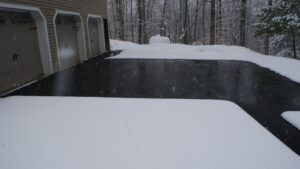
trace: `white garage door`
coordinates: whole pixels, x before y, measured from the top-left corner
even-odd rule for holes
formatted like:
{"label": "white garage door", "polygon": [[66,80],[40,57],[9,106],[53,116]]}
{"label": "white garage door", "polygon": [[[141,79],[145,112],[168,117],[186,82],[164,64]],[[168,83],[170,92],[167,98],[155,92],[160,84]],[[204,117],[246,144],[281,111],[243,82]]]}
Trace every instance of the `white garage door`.
{"label": "white garage door", "polygon": [[79,56],[78,39],[77,35],[79,30],[78,26],[76,25],[76,21],[74,17],[72,16],[68,16],[60,15],[62,16],[57,16],[56,21],[56,27],[58,43],[60,59],[60,63],[62,68],[67,68],[79,62]]}
{"label": "white garage door", "polygon": [[9,89],[19,86],[36,78],[41,75],[43,71],[41,61],[38,40],[37,30],[35,22],[33,18],[29,12],[15,12],[5,11],[0,9],[0,50],[1,48],[0,57],[0,92],[3,92]]}
{"label": "white garage door", "polygon": [[90,18],[89,21],[89,38],[90,42],[91,56],[94,57],[99,56],[101,54],[100,47],[100,42],[99,37],[100,39],[99,32],[99,27],[96,19],[92,18]]}

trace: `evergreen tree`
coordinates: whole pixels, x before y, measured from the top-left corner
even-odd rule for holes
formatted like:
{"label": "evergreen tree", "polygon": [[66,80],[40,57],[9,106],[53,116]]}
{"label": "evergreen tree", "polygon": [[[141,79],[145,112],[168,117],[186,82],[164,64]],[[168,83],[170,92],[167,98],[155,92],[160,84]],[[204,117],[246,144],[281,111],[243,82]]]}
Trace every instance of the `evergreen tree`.
{"label": "evergreen tree", "polygon": [[275,45],[277,45],[277,49],[284,49],[286,50],[284,52],[280,51],[279,53],[285,53],[285,55],[292,57],[297,58],[297,46],[299,46],[300,28],[300,0],[282,0],[270,6],[262,9],[258,16],[260,22],[254,25],[256,35],[263,36],[267,36],[267,35],[275,37]]}

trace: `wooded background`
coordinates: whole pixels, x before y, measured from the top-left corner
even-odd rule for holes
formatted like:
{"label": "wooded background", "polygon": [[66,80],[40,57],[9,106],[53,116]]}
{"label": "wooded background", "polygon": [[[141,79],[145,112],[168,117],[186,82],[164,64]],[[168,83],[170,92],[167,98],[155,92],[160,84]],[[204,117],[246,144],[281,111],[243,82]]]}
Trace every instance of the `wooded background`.
{"label": "wooded background", "polygon": [[216,44],[225,45],[236,45],[246,47],[258,52],[269,55],[275,55],[287,57],[300,58],[300,21],[299,17],[300,5],[300,0],[108,0],[108,9],[110,25],[110,35],[112,39],[124,40],[142,44],[147,44],[150,37],[158,34],[169,37],[173,43],[179,43],[197,45],[212,45]]}

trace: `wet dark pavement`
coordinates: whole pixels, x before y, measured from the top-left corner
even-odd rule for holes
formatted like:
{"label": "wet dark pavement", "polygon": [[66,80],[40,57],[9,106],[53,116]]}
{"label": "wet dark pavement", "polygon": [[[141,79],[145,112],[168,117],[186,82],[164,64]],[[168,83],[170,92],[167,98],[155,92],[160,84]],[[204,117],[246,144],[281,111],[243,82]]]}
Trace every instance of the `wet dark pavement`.
{"label": "wet dark pavement", "polygon": [[69,69],[55,74],[29,86],[25,87],[10,94],[7,96],[19,95],[42,96],[74,96],[103,97],[158,98],[210,99],[216,99],[232,101],[241,107],[260,123],[294,151],[300,155],[300,131],[281,118],[281,114],[285,111],[300,111],[300,84],[292,81],[269,70],[248,62],[234,61],[209,61],[177,60],[141,60],[137,59],[131,60],[106,60],[102,58],[110,55],[109,54],[93,59]]}

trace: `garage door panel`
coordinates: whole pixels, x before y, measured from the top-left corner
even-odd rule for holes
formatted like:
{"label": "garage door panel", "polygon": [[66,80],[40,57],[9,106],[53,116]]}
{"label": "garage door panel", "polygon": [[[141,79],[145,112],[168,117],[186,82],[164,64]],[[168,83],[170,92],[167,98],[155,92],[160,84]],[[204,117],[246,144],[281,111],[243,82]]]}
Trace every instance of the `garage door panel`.
{"label": "garage door panel", "polygon": [[23,84],[32,80],[41,75],[43,70],[41,62],[39,46],[38,41],[38,37],[35,22],[32,16],[27,12],[16,12],[0,11],[0,23],[0,43],[1,47],[0,60],[0,92]]}
{"label": "garage door panel", "polygon": [[77,33],[78,29],[76,25],[76,20],[71,16],[57,16],[56,23],[56,27],[58,43],[60,58],[61,66],[64,68],[68,67],[79,62],[79,57],[78,42]]}
{"label": "garage door panel", "polygon": [[90,18],[89,21],[89,36],[90,42],[91,56],[94,57],[99,56],[101,53],[100,49],[99,30],[100,29],[98,25],[97,20],[93,18]]}

